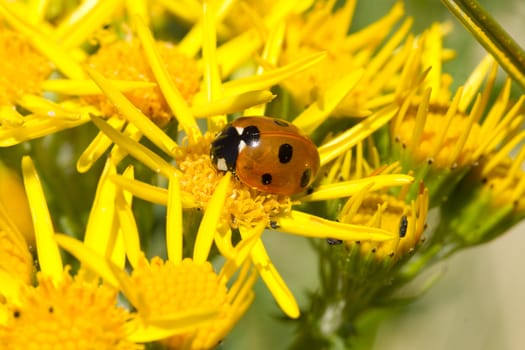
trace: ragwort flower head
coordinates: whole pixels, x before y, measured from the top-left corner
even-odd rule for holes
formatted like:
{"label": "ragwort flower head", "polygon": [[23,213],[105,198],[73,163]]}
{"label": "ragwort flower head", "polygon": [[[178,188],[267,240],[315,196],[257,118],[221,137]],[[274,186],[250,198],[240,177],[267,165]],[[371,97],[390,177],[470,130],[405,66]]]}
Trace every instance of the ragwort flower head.
{"label": "ragwort flower head", "polygon": [[525,148],[521,147],[515,157],[510,157],[509,152],[521,142],[525,134],[521,132],[509,140],[496,152],[487,155],[483,158],[478,166],[472,168],[458,185],[446,205],[442,206],[441,211],[443,219],[439,224],[431,243],[441,245],[441,254],[450,254],[460,249],[484,243],[500,236],[513,226],[525,218],[525,204],[523,198],[525,191],[525,175],[522,168],[525,157]]}
{"label": "ragwort flower head", "polygon": [[116,306],[117,300],[117,291],[109,286],[85,281],[82,274],[72,277],[67,268],[58,283],[50,276],[37,273],[37,286],[21,285],[17,301],[9,300],[5,306],[8,314],[8,319],[4,324],[0,324],[0,348],[5,349],[69,348],[82,349],[141,349],[142,347],[126,340],[126,323],[131,315],[123,308]]}
{"label": "ragwort flower head", "polygon": [[340,213],[340,221],[383,228],[394,233],[396,238],[385,242],[347,242],[348,250],[353,251],[358,250],[363,262],[363,266],[368,266],[372,261],[380,265],[386,272],[401,261],[407,259],[414,254],[421,242],[422,233],[426,227],[426,222],[428,206],[428,192],[422,187],[420,194],[414,202],[407,204],[403,199],[384,193],[360,194],[348,200]]}
{"label": "ragwort flower head", "polygon": [[[413,48],[413,39],[408,35],[412,20],[408,18],[394,31],[397,22],[402,18],[404,10],[401,2],[397,2],[386,16],[357,32],[348,33],[357,1],[346,1],[342,7],[334,9],[334,1],[317,1],[311,9],[302,14],[297,14],[291,18],[287,24],[284,47],[281,62],[286,63],[313,52],[327,51],[327,58],[307,70],[302,74],[286,80],[283,85],[292,94],[295,103],[302,107],[309,105],[320,97],[336,82],[347,76],[354,76],[350,83],[353,87],[332,112],[333,116],[366,117],[379,108],[395,101],[396,97],[402,96],[414,86],[394,84],[400,79],[402,70]],[[417,79],[412,82],[417,85]]]}
{"label": "ragwort flower head", "polygon": [[[225,177],[214,194],[211,202],[217,202],[214,208],[206,211],[195,239],[193,258],[184,258],[182,208],[180,186],[175,177],[170,178],[167,202],[167,219],[166,244],[168,260],[155,257],[148,261],[140,249],[139,236],[131,209],[131,197],[114,184],[115,170],[110,161],[99,186],[99,195],[95,200],[99,209],[91,214],[89,227],[107,215],[108,209],[118,215],[111,215],[108,229],[87,232],[91,238],[83,243],[65,235],[56,235],[56,241],[81,261],[83,267],[102,277],[106,283],[119,289],[136,311],[129,325],[131,339],[140,343],[159,341],[170,349],[209,349],[215,347],[229,332],[245,312],[253,299],[252,287],[258,275],[246,259],[258,236],[251,236],[234,246],[230,246],[229,255],[218,274],[209,261],[209,254],[220,215],[220,204],[226,200],[230,178]],[[106,250],[95,242],[119,241],[119,234],[127,242],[126,246]],[[134,172],[129,167],[122,176],[131,180]],[[126,271],[124,261],[126,255],[132,268],[130,275]],[[103,252],[112,255],[112,259],[104,258]],[[116,202],[116,208],[111,209],[111,204]],[[125,255],[117,253],[124,248]]]}
{"label": "ragwort flower head", "polygon": [[[109,79],[116,80],[153,82],[154,78],[139,41],[132,37],[128,40],[120,40],[102,45],[95,54],[89,56],[86,62],[90,67]],[[156,41],[157,49],[167,72],[172,78],[182,97],[187,103],[191,103],[193,95],[198,91],[200,83],[200,72],[197,67],[197,63],[177,50],[177,46],[168,42]],[[125,94],[134,105],[159,126],[165,126],[172,118],[171,112],[157,85],[150,88],[143,88],[135,89]],[[113,104],[109,102],[104,95],[89,95],[84,97],[85,102],[96,106],[102,115],[109,116],[118,115],[118,111]]]}
{"label": "ragwort flower head", "polygon": [[36,285],[32,285],[32,276],[29,280],[16,271],[16,266],[3,266],[0,272],[3,282],[0,288],[0,292],[3,297],[0,310],[0,348],[5,349],[21,349],[60,348],[65,346],[80,349],[90,349],[94,346],[101,349],[138,349],[143,348],[129,340],[127,324],[131,316],[127,310],[117,305],[117,290],[79,272],[74,278],[71,274],[69,266],[64,268],[58,248],[53,238],[54,232],[40,181],[30,158],[24,157],[22,164],[25,185],[35,228],[37,260],[40,270],[36,275]]}
{"label": "ragwort flower head", "polygon": [[[491,57],[486,57],[474,70],[463,86],[451,97],[448,79],[440,75],[431,74],[434,69],[441,71],[440,61],[428,62],[424,59],[420,60],[420,69],[431,68],[421,90],[410,95],[403,103],[398,113],[390,124],[390,161],[400,161],[404,172],[412,172],[417,181],[424,181],[430,192],[430,205],[433,207],[445,201],[455,185],[471,167],[477,164],[483,156],[495,150],[498,144],[516,131],[520,119],[518,114],[524,99],[517,100],[514,104],[510,100],[510,80],[507,80],[495,102],[489,106],[489,100],[494,86],[497,70],[497,66]],[[439,27],[435,25],[423,38],[431,45],[427,50],[432,51],[432,45],[439,45],[441,39]],[[410,192],[413,199],[419,190],[414,185]],[[416,67],[413,73],[406,73],[405,78],[418,73]],[[484,89],[479,91],[484,79],[486,79]]]}

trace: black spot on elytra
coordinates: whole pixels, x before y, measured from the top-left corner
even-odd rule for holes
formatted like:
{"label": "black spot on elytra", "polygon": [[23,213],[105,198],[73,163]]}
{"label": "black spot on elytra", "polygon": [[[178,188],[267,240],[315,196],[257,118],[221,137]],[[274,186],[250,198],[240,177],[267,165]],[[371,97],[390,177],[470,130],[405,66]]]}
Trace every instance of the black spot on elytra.
{"label": "black spot on elytra", "polygon": [[259,129],[255,126],[251,125],[244,128],[242,133],[241,136],[241,140],[243,140],[247,145],[251,147],[255,147],[259,142],[260,138],[260,133]]}
{"label": "black spot on elytra", "polygon": [[287,122],[283,120],[278,119],[274,119],[274,123],[278,125],[279,126],[284,127],[288,127],[290,124]]}
{"label": "black spot on elytra", "polygon": [[278,155],[280,163],[283,164],[288,163],[292,158],[293,152],[293,148],[290,144],[284,143],[279,148]]}
{"label": "black spot on elytra", "polygon": [[268,185],[272,183],[272,175],[268,173],[266,173],[261,176],[261,181],[263,185]]}
{"label": "black spot on elytra", "polygon": [[310,168],[308,168],[304,170],[301,176],[300,182],[300,186],[302,187],[306,187],[309,183],[311,178],[312,172]]}

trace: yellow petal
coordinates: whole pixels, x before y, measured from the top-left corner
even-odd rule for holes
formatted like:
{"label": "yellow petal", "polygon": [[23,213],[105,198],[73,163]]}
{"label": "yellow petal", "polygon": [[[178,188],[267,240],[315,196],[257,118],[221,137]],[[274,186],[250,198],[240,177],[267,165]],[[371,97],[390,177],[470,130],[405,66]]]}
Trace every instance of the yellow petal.
{"label": "yellow petal", "polygon": [[236,252],[232,240],[232,230],[228,227],[224,232],[220,231],[215,235],[214,240],[215,244],[221,255],[227,259],[234,259]]}
{"label": "yellow petal", "polygon": [[[191,57],[195,56],[202,45],[203,29],[203,22],[202,17],[191,29],[189,33],[180,41],[179,45],[179,49],[187,55]],[[219,23],[224,17],[227,13],[229,9],[235,2],[228,0],[222,0],[214,2],[216,8],[215,19],[215,23]],[[192,8],[196,8],[193,5]]]}
{"label": "yellow petal", "polygon": [[82,114],[79,110],[79,106],[75,109],[65,107],[46,98],[39,96],[29,94],[25,94],[18,99],[16,103],[35,114],[40,114],[43,116],[47,116],[51,120],[55,119],[65,121],[77,121],[82,118]]}
{"label": "yellow petal", "polygon": [[126,137],[109,125],[103,120],[93,115],[90,115],[93,123],[111,139],[135,158],[154,171],[163,175],[167,178],[174,172],[178,171],[158,155],[138,142]]}
{"label": "yellow petal", "polygon": [[115,277],[112,270],[110,269],[106,260],[99,254],[79,241],[69,236],[61,234],[57,234],[54,238],[60,246],[78,259],[84,267],[88,268],[94,272],[99,276],[107,283],[115,288],[119,288],[120,286],[118,281]]}
{"label": "yellow petal", "polygon": [[[54,92],[69,95],[94,95],[103,93],[99,86],[94,81],[85,79],[54,79],[52,80],[47,80],[41,83],[42,90]],[[157,83],[145,81],[134,81],[114,80],[110,80],[110,82],[119,92],[128,92],[136,89],[147,88],[152,88],[156,86]]]}
{"label": "yellow petal", "polygon": [[169,177],[167,212],[166,231],[166,244],[168,259],[175,263],[181,262],[183,255],[183,225],[181,191],[178,177],[173,174]]}
{"label": "yellow petal", "polygon": [[23,124],[17,127],[0,127],[0,147],[7,147],[15,145],[19,143],[55,133],[59,131],[75,127],[86,123],[90,119],[86,116],[82,115],[74,121],[68,120],[63,120],[55,117],[51,117],[47,115],[31,115],[24,117]]}
{"label": "yellow petal", "polygon": [[[120,230],[119,231],[119,236],[122,236],[124,242],[126,255],[132,267],[136,266],[141,253],[139,234],[132,208],[132,196],[128,193],[123,193],[122,190],[117,192],[116,201],[116,210],[119,221]],[[124,173],[123,177],[133,179],[133,168],[129,166]],[[123,264],[118,267],[124,268]],[[115,258],[111,260],[115,262]]]}
{"label": "yellow petal", "polygon": [[208,257],[222,212],[226,198],[230,191],[231,185],[231,173],[227,172],[219,182],[209,202],[204,215],[200,224],[195,243],[193,257],[194,262],[197,264],[207,261]]}
{"label": "yellow petal", "polygon": [[28,23],[22,18],[11,12],[6,2],[0,2],[0,16],[4,19],[14,28],[26,36],[31,42],[35,49],[52,61],[63,74],[71,78],[83,78],[84,74],[83,70],[79,64],[71,56],[64,48],[57,44],[50,38],[42,34],[39,30]]}
{"label": "yellow petal", "polygon": [[[92,207],[89,216],[84,239],[84,244],[91,249],[103,257],[111,257],[113,246],[118,233],[118,227],[116,223],[115,200],[116,202],[117,187],[108,177],[116,173],[115,165],[108,159],[105,165],[103,172],[100,177]],[[116,264],[121,265],[121,263]]]}
{"label": "yellow petal", "polygon": [[[167,205],[168,201],[168,192],[166,189],[155,186],[136,180],[127,179],[119,175],[115,175],[110,178],[122,188],[131,193],[135,196],[150,202],[162,205]],[[199,206],[190,195],[186,193],[182,193],[181,196],[182,204],[183,208],[195,208]]]}
{"label": "yellow petal", "polygon": [[295,74],[307,69],[325,59],[327,53],[322,52],[309,55],[294,62],[279,68],[256,75],[229,81],[223,84],[223,96],[230,96],[245,93],[249,91],[268,89],[274,85]]}
{"label": "yellow petal", "polygon": [[241,234],[243,238],[235,247],[231,253],[231,258],[228,259],[221,270],[220,278],[224,278],[228,280],[232,277],[239,268],[243,265],[247,258],[251,253],[255,245],[258,241],[264,231],[265,225],[266,223],[262,222],[255,227],[247,228],[240,228]]}
{"label": "yellow petal", "polygon": [[299,308],[295,298],[271,261],[267,253],[261,240],[258,240],[252,251],[252,260],[260,275],[282,310],[285,314],[291,318],[298,318],[300,314]]}
{"label": "yellow petal", "polygon": [[24,156],[22,160],[22,168],[25,186],[31,211],[32,218],[35,231],[35,238],[39,264],[42,272],[52,277],[55,281],[61,281],[63,270],[62,262],[59,250],[54,240],[54,230],[41,183],[30,156]]}
{"label": "yellow petal", "polygon": [[173,157],[178,146],[169,136],[138,109],[120,92],[105,78],[101,74],[90,68],[86,67],[86,70],[90,76],[104,92],[104,93],[119,110],[122,116],[132,123],[153,143],[169,155]]}
{"label": "yellow petal", "polygon": [[364,71],[363,69],[359,69],[343,77],[329,87],[319,100],[312,104],[293,120],[293,124],[300,128],[304,133],[309,134],[314,131],[316,127],[320,125],[334,110],[339,104],[357,84],[363,75]]}
{"label": "yellow petal", "polygon": [[260,48],[263,43],[261,36],[256,30],[249,30],[228,41],[220,46],[217,50],[217,62],[223,77],[230,76],[236,68],[253,57],[254,53]]}
{"label": "yellow petal", "polygon": [[330,161],[344,153],[359,142],[387,123],[396,114],[398,107],[394,106],[389,106],[375,113],[350,129],[338,136],[334,138],[325,144],[319,147],[319,152],[321,161],[321,165],[325,165]]}
{"label": "yellow petal", "polygon": [[72,48],[80,46],[83,42],[89,39],[91,34],[96,30],[100,28],[106,23],[111,23],[111,16],[120,8],[121,0],[106,0],[102,1],[90,0],[82,2],[66,19],[61,21],[59,26],[55,29],[55,40],[65,47]]}
{"label": "yellow petal", "polygon": [[6,105],[0,107],[0,124],[4,127],[10,128],[11,127],[18,127],[24,124],[24,117],[16,110],[15,106],[10,106]]}
{"label": "yellow petal", "polygon": [[413,181],[413,177],[411,176],[400,174],[387,174],[385,175],[379,175],[348,181],[319,186],[312,194],[311,194],[301,198],[301,202],[310,201],[316,201],[347,197],[351,196],[360,191],[364,187],[366,187],[370,184],[372,184],[370,191],[375,191],[380,189],[411,184]]}
{"label": "yellow petal", "polygon": [[230,96],[199,104],[196,103],[192,104],[191,110],[195,117],[207,117],[222,114],[230,114],[235,112],[239,112],[253,106],[270,102],[277,96],[273,94],[268,90],[264,90],[262,91],[252,91],[238,95]]}
{"label": "yellow petal", "polygon": [[172,315],[170,319],[165,320],[161,322],[162,326],[155,325],[149,322],[145,324],[141,321],[136,319],[128,322],[127,327],[127,339],[134,342],[142,343],[151,342],[167,338],[174,335],[188,332],[193,330],[204,322],[208,322],[218,315],[216,311],[200,310],[192,310]]}
{"label": "yellow petal", "polygon": [[302,236],[322,238],[329,238],[358,241],[364,240],[379,241],[385,241],[393,238],[393,233],[377,228],[360,225],[356,225],[348,224],[332,221],[298,211],[292,210],[289,215],[276,218],[275,222],[281,231]]}
{"label": "yellow petal", "polygon": [[[264,61],[257,67],[256,74],[262,74],[265,70],[264,65],[272,66],[276,66],[282,51],[285,33],[285,24],[283,20],[275,26],[271,28],[263,50],[261,58]],[[254,106],[244,111],[243,115],[247,116],[256,115],[265,115],[266,107],[265,103],[260,105]]]}
{"label": "yellow petal", "polygon": [[[196,121],[192,114],[190,109],[169,74],[166,67],[162,62],[157,50],[152,34],[140,18],[133,15],[132,20],[136,30],[144,49],[144,53],[155,78],[170,108],[186,133],[192,140],[198,138],[201,134]],[[144,130],[144,135],[148,135]]]}
{"label": "yellow petal", "polygon": [[221,89],[221,80],[217,64],[216,49],[216,43],[217,41],[215,27],[215,12],[211,2],[205,1],[203,4],[203,14],[202,18],[203,22],[202,49],[203,63],[204,69],[203,73],[204,83],[204,91],[207,96],[207,101],[210,102],[220,97]]}
{"label": "yellow petal", "polygon": [[[76,166],[78,172],[83,173],[87,172],[93,165],[107,150],[113,143],[113,141],[101,131],[93,138],[93,139],[80,156],[77,161]],[[125,120],[116,116],[108,119],[107,122],[111,127],[117,130],[121,130],[125,123]]]}

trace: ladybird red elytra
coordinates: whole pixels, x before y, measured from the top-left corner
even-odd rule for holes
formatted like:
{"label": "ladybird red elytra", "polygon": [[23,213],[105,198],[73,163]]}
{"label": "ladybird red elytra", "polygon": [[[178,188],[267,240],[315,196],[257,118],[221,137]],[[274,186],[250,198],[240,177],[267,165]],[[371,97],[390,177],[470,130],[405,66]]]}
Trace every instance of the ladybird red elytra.
{"label": "ladybird red elytra", "polygon": [[219,171],[232,171],[240,181],[249,186],[265,193],[284,195],[292,195],[302,192],[313,182],[320,166],[320,160],[318,150],[314,143],[295,126],[287,121],[281,119],[266,117],[241,117],[228,124],[216,137],[211,144],[210,154],[212,162]]}

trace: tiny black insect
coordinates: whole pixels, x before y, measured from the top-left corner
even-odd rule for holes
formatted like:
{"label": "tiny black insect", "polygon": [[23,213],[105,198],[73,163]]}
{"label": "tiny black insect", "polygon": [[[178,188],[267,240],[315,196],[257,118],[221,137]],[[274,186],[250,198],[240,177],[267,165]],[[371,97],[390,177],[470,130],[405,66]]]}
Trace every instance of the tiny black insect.
{"label": "tiny black insect", "polygon": [[339,245],[343,243],[343,240],[330,238],[327,238],[327,243],[330,245]]}
{"label": "tiny black insect", "polygon": [[399,235],[401,238],[405,237],[407,230],[408,224],[408,220],[406,215],[403,215],[400,220],[399,229]]}

